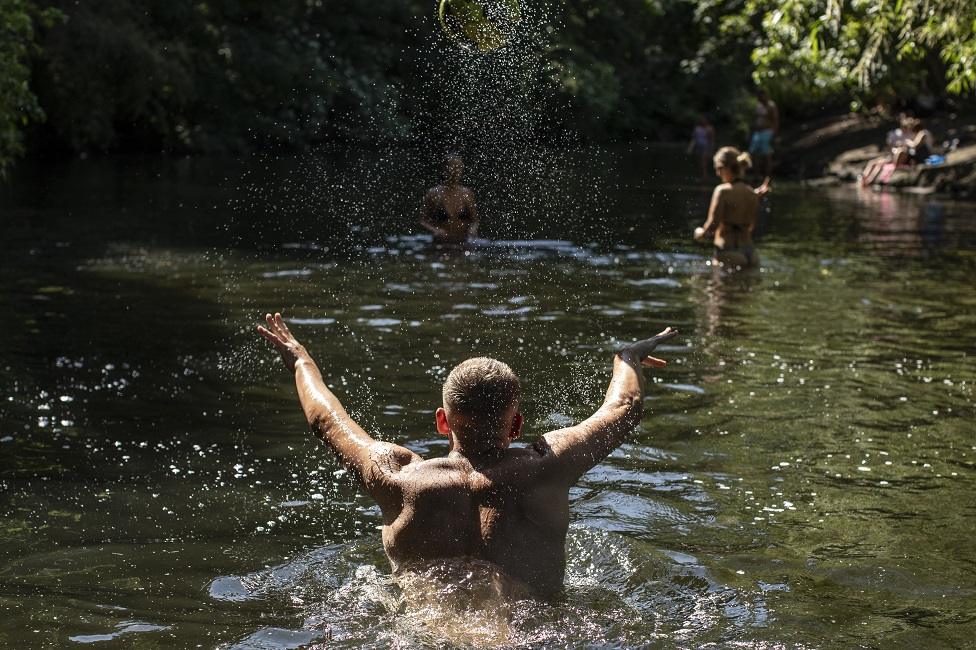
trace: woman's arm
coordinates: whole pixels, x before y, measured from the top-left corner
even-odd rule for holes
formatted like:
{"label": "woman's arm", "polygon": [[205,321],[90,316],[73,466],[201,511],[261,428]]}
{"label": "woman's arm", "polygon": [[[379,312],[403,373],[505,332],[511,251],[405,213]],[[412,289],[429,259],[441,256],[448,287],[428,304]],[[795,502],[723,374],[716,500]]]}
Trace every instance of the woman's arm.
{"label": "woman's arm", "polygon": [[926,129],[923,129],[917,133],[911,144],[911,148],[916,149],[925,144],[931,149],[933,149],[934,141],[931,132]]}
{"label": "woman's arm", "polygon": [[759,197],[763,197],[771,191],[771,179],[768,175],[759,187],[754,188],[754,191]]}
{"label": "woman's arm", "polygon": [[473,238],[477,236],[478,230],[480,223],[480,219],[477,208],[475,196],[472,190],[467,189],[464,195],[465,197],[466,206],[471,216],[471,221],[468,230],[468,237]]}
{"label": "woman's arm", "polygon": [[706,221],[703,225],[695,230],[694,238],[698,240],[715,231],[721,222],[723,205],[721,200],[722,186],[720,185],[714,190]]}
{"label": "woman's arm", "polygon": [[436,225],[432,219],[432,215],[436,207],[436,195],[434,190],[430,190],[425,195],[422,206],[419,220],[419,224],[425,229],[429,231],[434,237],[447,237],[446,231]]}

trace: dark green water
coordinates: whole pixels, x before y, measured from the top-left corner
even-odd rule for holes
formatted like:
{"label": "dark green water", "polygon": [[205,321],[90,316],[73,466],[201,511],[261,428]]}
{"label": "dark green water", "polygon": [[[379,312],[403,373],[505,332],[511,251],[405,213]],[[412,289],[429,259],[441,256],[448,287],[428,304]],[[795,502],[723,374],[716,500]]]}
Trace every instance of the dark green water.
{"label": "dark green water", "polygon": [[[261,163],[103,161],[21,172],[2,193],[0,301],[7,325],[0,351],[0,641],[5,647],[204,647],[271,648],[448,644],[405,605],[389,574],[378,536],[379,513],[307,434],[289,379],[250,330],[264,311],[282,308],[345,404],[368,431],[428,455],[446,452],[432,424],[441,382],[453,364],[475,354],[497,355],[522,375],[529,438],[588,415],[603,398],[613,343],[677,326],[681,340],[663,353],[672,366],[653,375],[645,421],[632,442],[584,477],[573,493],[566,597],[558,603],[519,603],[505,632],[511,645],[539,647],[963,647],[976,636],[976,445],[973,392],[976,339],[976,207],[929,199],[778,187],[763,214],[762,272],[723,276],[706,266],[707,252],[686,237],[701,220],[711,190],[656,171],[670,153],[638,151],[571,157],[546,170],[544,189],[490,182],[486,165],[471,172],[483,202],[485,243],[464,256],[431,251],[412,225],[429,170],[378,154]],[[471,625],[495,620],[481,611]]]}

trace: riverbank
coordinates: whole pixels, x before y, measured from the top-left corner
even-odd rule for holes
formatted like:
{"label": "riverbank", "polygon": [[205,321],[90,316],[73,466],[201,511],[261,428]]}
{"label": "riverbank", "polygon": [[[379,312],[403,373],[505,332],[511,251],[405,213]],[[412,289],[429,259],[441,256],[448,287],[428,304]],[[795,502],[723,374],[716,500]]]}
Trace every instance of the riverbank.
{"label": "riverbank", "polygon": [[[873,116],[845,115],[798,123],[784,130],[781,154],[777,169],[779,175],[799,179],[816,185],[855,182],[869,160],[885,154],[882,148],[887,132],[895,127],[893,121]],[[945,162],[935,165],[920,165],[896,168],[884,183],[875,183],[879,187],[893,188],[901,191],[945,194],[960,198],[976,199],[976,116],[945,115],[925,119],[926,126],[934,134],[937,144],[958,139],[957,149],[944,154]]]}

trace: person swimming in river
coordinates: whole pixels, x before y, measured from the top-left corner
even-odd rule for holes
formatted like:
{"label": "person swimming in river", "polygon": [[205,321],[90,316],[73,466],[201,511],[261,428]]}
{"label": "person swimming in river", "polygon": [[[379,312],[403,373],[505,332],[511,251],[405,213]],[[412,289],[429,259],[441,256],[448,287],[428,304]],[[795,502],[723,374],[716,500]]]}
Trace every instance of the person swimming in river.
{"label": "person swimming in river", "polygon": [[713,158],[715,171],[722,181],[714,190],[705,224],[694,230],[694,238],[699,241],[712,234],[715,248],[713,262],[732,267],[753,267],[759,265],[759,258],[751,236],[756,225],[760,198],[769,192],[770,188],[768,176],[759,188],[752,188],[743,178],[751,166],[750,156],[733,147],[722,147]]}
{"label": "person swimming in river", "polygon": [[420,225],[432,234],[435,242],[441,244],[458,245],[477,235],[479,220],[474,191],[460,183],[464,168],[463,162],[459,157],[451,156],[445,162],[445,183],[429,189],[424,197],[419,220]]}
{"label": "person swimming in river", "polygon": [[621,445],[642,420],[645,384],[642,367],[661,368],[667,363],[650,355],[656,347],[678,335],[671,327],[653,337],[627,345],[614,355],[611,381],[601,408],[579,424],[546,433],[527,446],[511,447],[523,434],[520,381],[507,364],[485,357],[467,359],[452,370],[442,387],[442,404],[435,412],[436,430],[449,438],[448,456],[427,460],[405,447],[372,438],[347,413],[336,396],[327,387],[315,362],[277,313],[265,315],[266,326],[257,326],[258,333],[272,344],[295,379],[299,399],[311,431],[327,444],[353,473],[382,511],[382,542],[395,574],[416,574],[433,563],[462,560],[493,565],[506,579],[506,594],[552,596],[562,589],[566,563],[565,548],[569,519],[569,490],[583,475]]}

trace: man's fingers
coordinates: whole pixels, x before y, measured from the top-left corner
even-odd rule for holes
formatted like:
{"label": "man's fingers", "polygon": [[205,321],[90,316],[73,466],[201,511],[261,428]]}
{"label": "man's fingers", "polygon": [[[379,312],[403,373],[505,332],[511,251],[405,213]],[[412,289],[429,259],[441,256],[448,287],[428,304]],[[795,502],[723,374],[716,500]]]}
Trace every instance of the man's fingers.
{"label": "man's fingers", "polygon": [[642,364],[645,366],[657,368],[663,368],[667,366],[667,362],[661,359],[649,356],[642,359]]}
{"label": "man's fingers", "polygon": [[667,327],[667,328],[655,336],[656,339],[664,340],[672,338],[678,334],[677,330],[671,327]]}
{"label": "man's fingers", "polygon": [[285,340],[290,336],[290,332],[284,322],[279,312],[275,312],[274,315],[267,313],[265,316],[268,331],[273,334],[281,340]]}
{"label": "man's fingers", "polygon": [[264,338],[277,348],[283,345],[283,343],[278,336],[264,327],[259,325],[257,328],[258,333]]}
{"label": "man's fingers", "polygon": [[278,336],[287,341],[295,340],[281,314],[276,312],[274,318],[274,320]]}
{"label": "man's fingers", "polygon": [[661,342],[669,340],[678,335],[679,332],[673,328],[669,327],[652,337],[643,341],[637,343],[634,345],[649,345],[656,346]]}
{"label": "man's fingers", "polygon": [[[628,348],[633,353],[639,357],[644,365],[652,367],[663,367],[667,364],[664,361],[647,356],[647,354],[655,349],[659,344],[672,338],[678,335],[678,331],[671,327],[667,327],[658,334],[650,338],[631,344]],[[650,359],[650,361],[645,360]]]}
{"label": "man's fingers", "polygon": [[288,327],[280,313],[276,313],[276,320],[284,332],[290,334],[290,331]]}
{"label": "man's fingers", "polygon": [[678,331],[675,329],[669,327],[664,330],[647,341],[649,342],[656,346],[656,345],[660,343],[671,339],[678,335]]}

